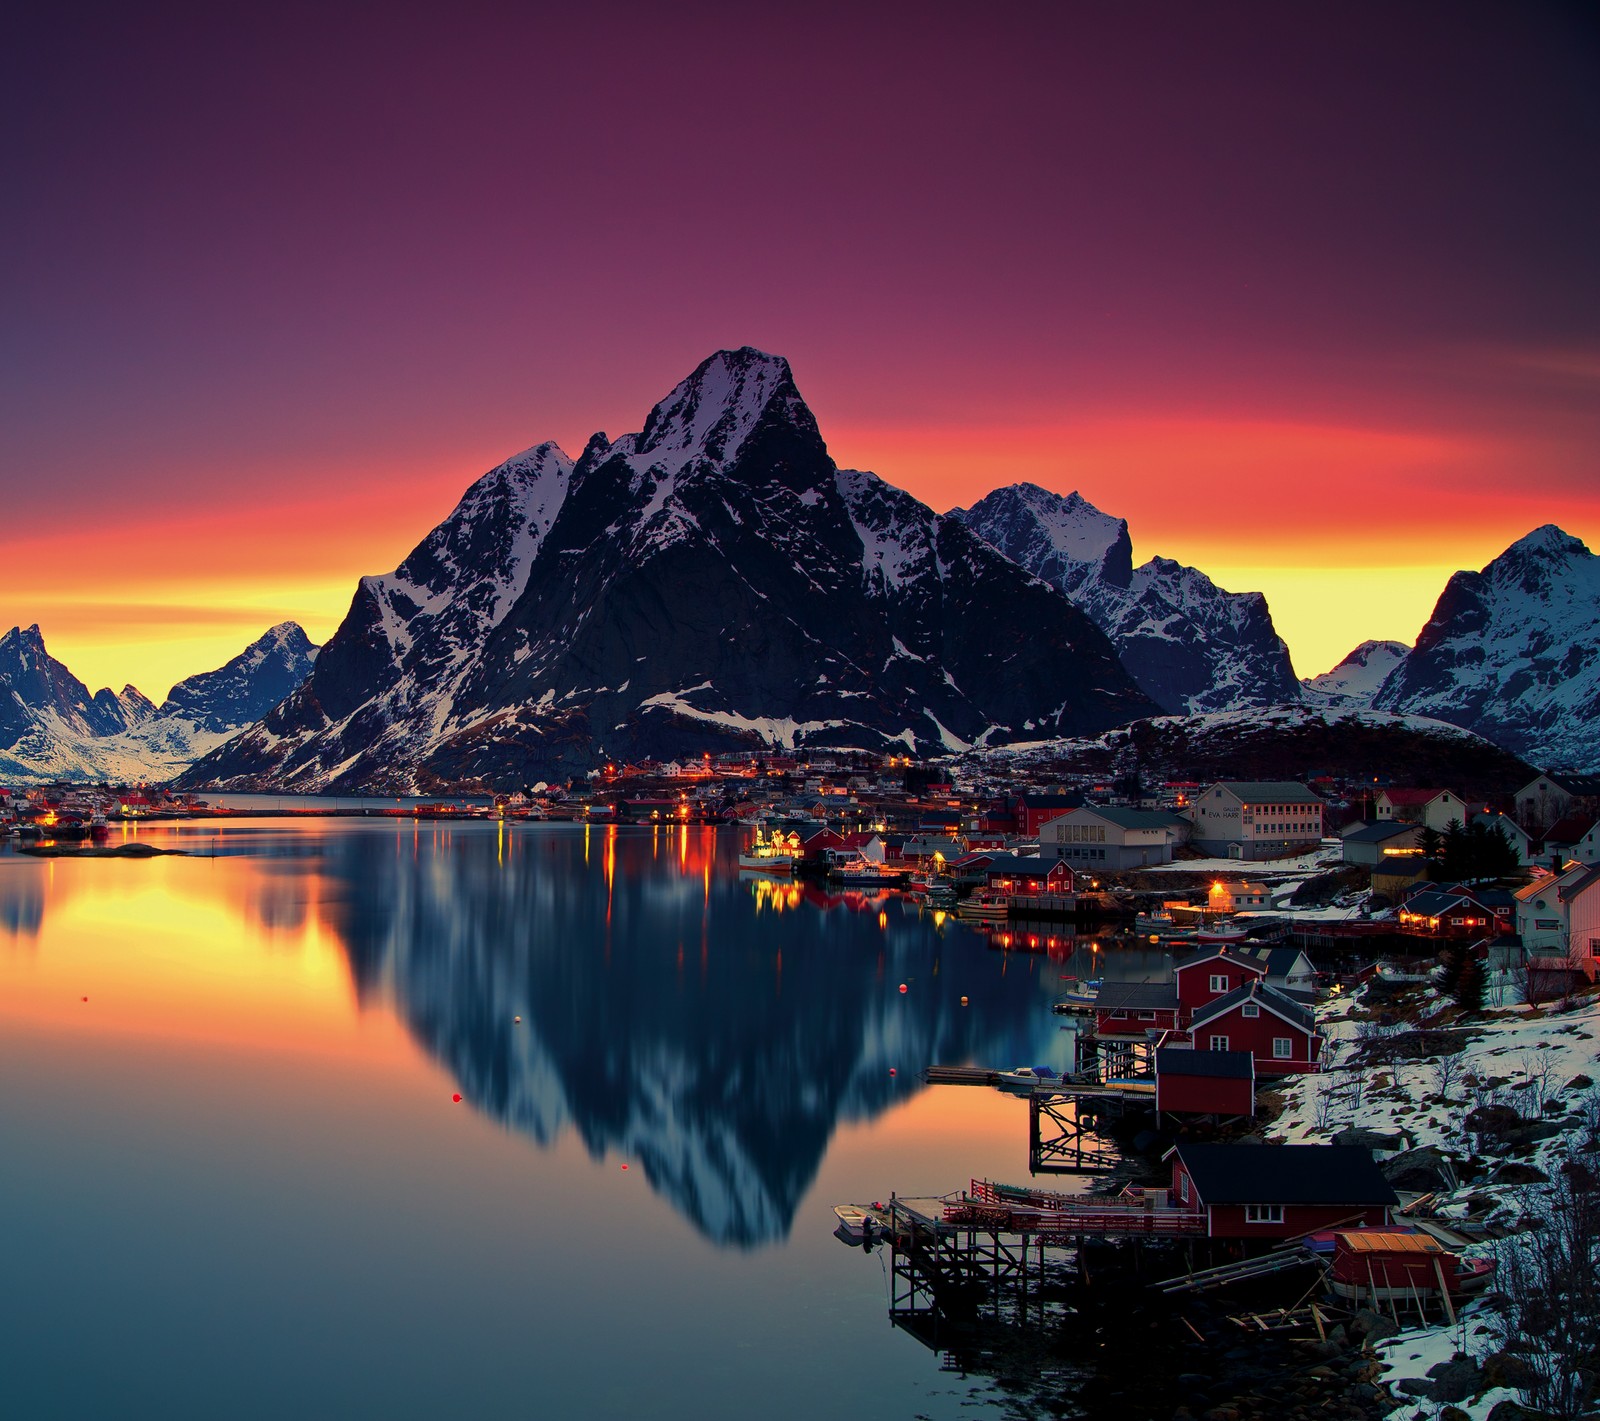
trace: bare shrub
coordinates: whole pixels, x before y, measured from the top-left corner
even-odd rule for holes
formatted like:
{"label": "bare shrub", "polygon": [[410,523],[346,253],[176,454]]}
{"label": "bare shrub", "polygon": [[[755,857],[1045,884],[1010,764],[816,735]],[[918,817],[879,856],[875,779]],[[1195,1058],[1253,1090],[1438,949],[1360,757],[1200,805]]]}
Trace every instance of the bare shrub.
{"label": "bare shrub", "polygon": [[1430,1074],[1435,1095],[1441,1103],[1449,1103],[1451,1093],[1462,1073],[1464,1063],[1460,1056],[1446,1055],[1435,1059],[1431,1064]]}
{"label": "bare shrub", "polygon": [[1575,1159],[1569,1159],[1550,1190],[1526,1192],[1524,1206],[1528,1229],[1498,1241],[1496,1288],[1507,1304],[1502,1316],[1506,1348],[1525,1358],[1537,1379],[1521,1392],[1526,1402],[1558,1418],[1574,1418],[1587,1411],[1594,1389],[1594,1365],[1600,1354],[1600,1181]]}

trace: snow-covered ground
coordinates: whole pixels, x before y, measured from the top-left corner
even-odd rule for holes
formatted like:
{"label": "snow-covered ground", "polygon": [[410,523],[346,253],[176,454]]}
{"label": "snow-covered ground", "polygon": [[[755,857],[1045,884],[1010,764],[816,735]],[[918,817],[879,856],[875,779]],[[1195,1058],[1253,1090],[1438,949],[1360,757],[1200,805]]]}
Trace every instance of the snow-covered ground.
{"label": "snow-covered ground", "polygon": [[[1496,1151],[1466,1129],[1468,1115],[1482,1105],[1512,1106],[1523,1118],[1559,1128],[1559,1132],[1515,1149],[1515,1162],[1552,1179],[1578,1137],[1590,1133],[1600,1106],[1600,1022],[1600,1000],[1591,996],[1565,1008],[1500,1007],[1467,1021],[1458,1021],[1452,1004],[1429,988],[1420,988],[1420,1029],[1451,1031],[1462,1048],[1453,1055],[1378,1064],[1365,1060],[1374,1045],[1398,1033],[1371,1025],[1369,1010],[1356,998],[1335,999],[1318,1008],[1319,1023],[1330,1045],[1329,1068],[1324,1075],[1303,1077],[1287,1086],[1288,1106],[1268,1130],[1268,1138],[1288,1143],[1321,1143],[1350,1126],[1401,1137],[1404,1149],[1437,1148],[1464,1171],[1478,1157],[1482,1176],[1438,1196],[1429,1209],[1442,1220],[1474,1218],[1514,1231],[1548,1185],[1495,1182]],[[1405,1378],[1425,1378],[1430,1368],[1463,1352],[1480,1359],[1500,1346],[1495,1314],[1476,1300],[1462,1310],[1458,1326],[1408,1330],[1376,1346],[1388,1369],[1382,1379],[1392,1387]],[[1485,1421],[1497,1401],[1518,1399],[1516,1392],[1499,1387],[1458,1405],[1474,1421]],[[1408,1397],[1396,1415],[1434,1417],[1440,1406]],[[1488,995],[1514,997],[1504,982],[1494,982]],[[1468,1257],[1493,1249],[1483,1242],[1464,1250]]]}

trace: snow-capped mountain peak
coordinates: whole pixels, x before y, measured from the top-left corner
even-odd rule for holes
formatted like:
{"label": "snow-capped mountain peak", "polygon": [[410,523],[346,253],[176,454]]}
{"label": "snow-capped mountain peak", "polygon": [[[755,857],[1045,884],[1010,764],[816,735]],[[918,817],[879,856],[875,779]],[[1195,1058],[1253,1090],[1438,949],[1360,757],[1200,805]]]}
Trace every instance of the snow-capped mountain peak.
{"label": "snow-capped mountain peak", "polygon": [[1103,513],[1075,490],[1065,497],[1026,481],[991,492],[970,509],[956,509],[951,512],[984,538],[1030,571],[1071,596],[1091,580],[1126,588],[1132,575],[1132,545],[1126,521]]}
{"label": "snow-capped mountain peak", "polygon": [[1331,671],[1301,681],[1302,695],[1308,704],[1351,709],[1369,708],[1384,682],[1412,649],[1398,641],[1368,640],[1354,649]]}
{"label": "snow-capped mountain peak", "polygon": [[1107,633],[1140,688],[1169,710],[1195,713],[1295,701],[1300,696],[1286,647],[1276,632],[1264,597],[1259,593],[1232,593],[1222,590],[1200,571],[1159,556],[1134,570],[1127,522],[1102,513],[1076,492],[1064,497],[1029,483],[996,490],[968,509],[952,512],[982,538],[1072,599]]}
{"label": "snow-capped mountain peak", "polygon": [[[1151,709],[1091,620],[964,527],[870,474],[837,470],[784,360],[748,348],[715,353],[653,409],[638,434],[592,439],[571,472],[549,528],[528,518],[525,503],[498,497],[481,519],[466,500],[391,577],[367,578],[304,690],[222,753],[195,766],[188,782],[384,788],[483,779],[512,785],[588,769],[603,744],[610,757],[674,757],[727,747],[900,744],[945,749],[1128,719]],[[508,526],[522,520],[529,557],[512,576]],[[452,551],[465,544],[484,552],[469,560]]]}
{"label": "snow-capped mountain peak", "polygon": [[1518,540],[1479,572],[1457,572],[1449,580],[1409,656],[1386,681],[1373,703],[1377,709],[1430,715],[1470,728],[1544,766],[1589,771],[1600,767],[1600,751],[1592,728],[1600,718],[1600,561],[1581,540],[1547,524]]}

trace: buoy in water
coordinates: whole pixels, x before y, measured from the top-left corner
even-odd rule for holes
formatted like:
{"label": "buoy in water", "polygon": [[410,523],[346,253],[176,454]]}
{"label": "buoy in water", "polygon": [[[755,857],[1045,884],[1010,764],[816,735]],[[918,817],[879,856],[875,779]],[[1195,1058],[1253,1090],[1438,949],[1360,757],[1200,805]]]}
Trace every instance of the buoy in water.
{"label": "buoy in water", "polygon": [[894,1076],[897,1074],[896,1069],[891,1067],[889,1070],[889,1075]]}
{"label": "buoy in water", "polygon": [[960,999],[960,1005],[965,1006],[969,1004],[969,998],[964,995]]}
{"label": "buoy in water", "polygon": [[899,991],[902,995],[908,992],[908,988],[907,984],[903,983],[899,985]]}
{"label": "buoy in water", "polygon": [[630,1167],[626,1163],[621,1164],[621,1169],[625,1171]]}
{"label": "buoy in water", "polygon": [[455,1092],[452,1096],[452,1101],[456,1103],[461,1102],[462,1098],[461,1094]]}
{"label": "buoy in water", "polygon": [[514,1016],[514,1024],[521,1024],[523,1018],[519,1015]]}

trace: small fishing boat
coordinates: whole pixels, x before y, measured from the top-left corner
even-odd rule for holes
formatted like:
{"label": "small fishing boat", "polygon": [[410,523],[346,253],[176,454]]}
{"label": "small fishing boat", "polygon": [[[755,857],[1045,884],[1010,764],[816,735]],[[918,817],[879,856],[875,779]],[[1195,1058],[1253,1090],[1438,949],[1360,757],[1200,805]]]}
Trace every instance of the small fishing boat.
{"label": "small fishing boat", "polygon": [[850,1242],[860,1244],[866,1241],[870,1231],[876,1227],[877,1221],[872,1212],[859,1206],[851,1205],[840,1205],[835,1207],[834,1212],[838,1220],[837,1232]]}
{"label": "small fishing boat", "polygon": [[1039,1086],[1057,1086],[1061,1084],[1061,1075],[1049,1066],[1018,1067],[1012,1070],[997,1072],[997,1083],[1001,1088],[1030,1094]]}
{"label": "small fishing boat", "polygon": [[1003,921],[1008,918],[1010,909],[1009,900],[999,895],[978,893],[956,904],[955,912],[959,918],[982,921]]}

